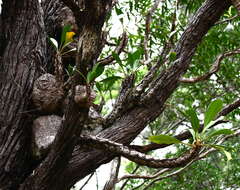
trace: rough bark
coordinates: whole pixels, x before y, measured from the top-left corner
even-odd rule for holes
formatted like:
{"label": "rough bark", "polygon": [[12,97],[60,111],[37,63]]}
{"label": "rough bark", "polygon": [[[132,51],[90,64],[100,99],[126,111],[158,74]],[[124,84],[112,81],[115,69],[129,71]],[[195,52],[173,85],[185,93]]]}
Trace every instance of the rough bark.
{"label": "rough bark", "polygon": [[16,189],[17,187],[31,170],[30,146],[31,132],[31,118],[28,117],[27,111],[30,101],[31,92],[34,80],[40,73],[45,66],[45,52],[46,47],[45,38],[45,33],[41,9],[37,0],[30,1],[19,1],[3,1],[2,14],[3,34],[7,44],[4,50],[3,58],[1,66],[2,75],[5,77],[0,79],[0,111],[0,180],[0,189]]}

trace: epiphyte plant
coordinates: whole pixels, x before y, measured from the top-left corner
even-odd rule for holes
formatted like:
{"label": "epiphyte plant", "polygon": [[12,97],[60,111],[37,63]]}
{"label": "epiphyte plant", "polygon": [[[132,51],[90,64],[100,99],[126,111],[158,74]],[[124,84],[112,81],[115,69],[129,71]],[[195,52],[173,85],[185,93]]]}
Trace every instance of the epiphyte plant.
{"label": "epiphyte plant", "polygon": [[49,39],[52,45],[56,51],[56,52],[62,56],[66,54],[71,52],[76,51],[76,48],[73,48],[69,50],[65,51],[67,46],[71,43],[73,42],[73,37],[75,34],[75,32],[71,31],[71,25],[67,25],[63,27],[61,34],[61,38],[60,45],[59,45],[57,40],[53,38],[50,37]]}

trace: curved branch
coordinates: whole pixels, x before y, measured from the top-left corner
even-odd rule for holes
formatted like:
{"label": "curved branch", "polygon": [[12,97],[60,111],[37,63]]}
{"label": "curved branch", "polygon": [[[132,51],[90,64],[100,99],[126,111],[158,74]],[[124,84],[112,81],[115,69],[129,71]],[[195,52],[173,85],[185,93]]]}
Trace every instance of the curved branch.
{"label": "curved branch", "polygon": [[121,144],[111,141],[107,139],[91,136],[86,136],[82,135],[79,140],[79,144],[90,146],[96,148],[104,150],[108,152],[112,152],[114,154],[123,156],[128,159],[140,165],[142,165],[154,168],[175,168],[177,167],[184,166],[192,160],[197,156],[201,148],[201,145],[199,145],[195,144],[191,150],[180,157],[176,158],[168,159],[156,159],[149,155],[144,154],[131,149]]}
{"label": "curved branch", "polygon": [[179,79],[180,82],[185,83],[194,83],[205,80],[209,79],[211,76],[213,74],[219,71],[221,62],[224,58],[234,55],[238,54],[240,53],[240,49],[236,49],[236,50],[231,51],[223,53],[224,54],[219,55],[214,63],[211,68],[210,71],[203,75],[198,77],[189,79],[185,78],[183,78]]}

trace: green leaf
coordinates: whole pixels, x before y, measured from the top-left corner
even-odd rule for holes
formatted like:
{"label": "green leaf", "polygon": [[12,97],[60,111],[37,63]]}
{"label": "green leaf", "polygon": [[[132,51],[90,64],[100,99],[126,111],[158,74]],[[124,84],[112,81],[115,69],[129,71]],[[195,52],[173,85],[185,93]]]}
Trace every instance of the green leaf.
{"label": "green leaf", "polygon": [[123,11],[117,7],[115,7],[116,14],[119,16],[119,15],[123,14]]}
{"label": "green leaf", "polygon": [[102,91],[102,87],[100,83],[98,82],[96,82],[96,87],[100,93]]}
{"label": "green leaf", "polygon": [[136,51],[132,53],[128,53],[127,64],[128,65],[130,65],[131,69],[134,69],[138,67],[137,63],[140,59],[143,52],[143,50],[141,49],[140,49],[136,50]]}
{"label": "green leaf", "polygon": [[210,144],[209,146],[210,146],[218,150],[223,152],[226,156],[228,161],[230,161],[232,158],[231,153],[227,151],[226,150],[224,146],[218,145],[214,145]]}
{"label": "green leaf", "polygon": [[61,37],[61,44],[62,46],[65,42],[66,34],[68,31],[69,33],[71,29],[71,25],[65,25],[62,30]]}
{"label": "green leaf", "polygon": [[122,62],[118,54],[114,52],[113,51],[112,55],[114,59],[115,59],[118,64],[122,64]]}
{"label": "green leaf", "polygon": [[194,141],[198,140],[197,139],[197,132],[196,132],[192,129],[187,129],[191,134],[193,138]]}
{"label": "green leaf", "polygon": [[176,52],[170,52],[169,56],[169,60],[172,62],[176,60],[177,56]]}
{"label": "green leaf", "polygon": [[87,83],[89,83],[96,79],[96,78],[102,74],[104,70],[104,66],[100,64],[96,64],[92,69],[92,71],[90,71],[87,75]]}
{"label": "green leaf", "polygon": [[58,42],[53,38],[49,38],[49,39],[51,43],[57,52],[58,48]]}
{"label": "green leaf", "polygon": [[112,76],[107,78],[106,78],[100,81],[102,84],[103,82],[104,88],[104,90],[108,90],[113,86],[116,81],[122,79],[122,77],[116,76]]}
{"label": "green leaf", "polygon": [[223,120],[224,117],[222,116],[216,120],[212,121],[209,121],[211,122],[206,125],[208,126],[204,126],[204,128],[202,132],[200,133],[204,134],[209,128],[213,126],[218,122],[222,120]]}
{"label": "green leaf", "polygon": [[113,58],[114,58],[121,68],[123,72],[125,72],[124,67],[124,65],[123,65],[121,60],[118,54],[114,52],[112,54]]}
{"label": "green leaf", "polygon": [[192,127],[195,132],[198,132],[200,127],[200,122],[195,111],[191,108],[192,109],[190,109],[186,111],[186,115],[187,115],[189,120],[190,120]]}
{"label": "green leaf", "polygon": [[215,119],[217,115],[221,110],[223,106],[223,102],[219,99],[212,101],[207,109],[206,113],[205,111],[204,123],[204,127],[208,125],[211,121]]}
{"label": "green leaf", "polygon": [[150,136],[149,139],[151,142],[159,144],[177,144],[182,142],[174,137],[167,135],[158,135],[156,136]]}
{"label": "green leaf", "polygon": [[233,134],[233,131],[229,129],[215,129],[213,130],[212,130],[208,133],[206,138],[207,140],[215,136],[222,135],[228,135]]}
{"label": "green leaf", "polygon": [[223,150],[223,151],[226,156],[228,161],[230,161],[232,158],[231,153],[225,150]]}
{"label": "green leaf", "polygon": [[75,69],[76,69],[74,65],[73,67],[70,63],[67,68],[67,70],[68,76],[72,76]]}

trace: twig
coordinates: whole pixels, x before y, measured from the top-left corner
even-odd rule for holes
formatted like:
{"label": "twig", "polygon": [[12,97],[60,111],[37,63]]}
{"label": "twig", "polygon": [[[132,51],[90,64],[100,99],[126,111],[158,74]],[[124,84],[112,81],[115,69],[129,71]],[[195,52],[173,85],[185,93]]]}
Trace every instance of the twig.
{"label": "twig", "polygon": [[144,44],[144,52],[145,60],[146,62],[149,58],[148,53],[148,42],[149,38],[150,28],[152,17],[152,16],[158,7],[159,4],[161,0],[155,0],[154,4],[153,5],[147,13],[146,16],[145,29]]}
{"label": "twig", "polygon": [[156,179],[151,182],[146,186],[145,187],[143,190],[146,190],[152,185],[156,182],[161,180],[164,179],[171,177],[180,173],[191,165],[194,161],[193,159],[192,161],[187,164],[187,165],[180,169],[176,171],[165,176],[160,177]]}
{"label": "twig", "polygon": [[[119,190],[123,190],[126,185],[130,179],[129,177],[122,185]],[[137,172],[137,171],[140,167],[138,164],[137,167],[130,173],[133,174],[136,172]],[[118,179],[118,181],[119,181],[119,180]]]}
{"label": "twig", "polygon": [[[125,31],[122,35],[120,43],[116,48],[114,51],[114,53],[118,54],[118,55],[123,51],[126,46],[128,41],[128,37]],[[115,60],[113,56],[111,55],[107,57],[98,61],[99,64],[103,65],[107,65],[111,63]],[[112,43],[111,45],[113,45]]]}
{"label": "twig", "polygon": [[[163,63],[167,65],[169,63],[167,60],[167,56],[169,53],[172,47],[174,35],[173,35],[169,38],[168,42],[166,42],[161,52],[159,57],[160,57],[157,62],[150,70],[145,76],[141,82],[141,83],[137,85],[136,90],[135,88],[134,96],[139,97],[151,83],[153,87],[155,84],[156,83],[152,80],[155,78],[156,74],[161,66],[163,65]],[[174,13],[172,20],[172,25],[171,29],[169,33],[171,33],[175,30],[176,24],[175,26],[176,17],[176,13]],[[150,63],[147,63],[147,65],[150,65]],[[145,61],[148,62],[149,60]]]}
{"label": "twig", "polygon": [[224,24],[222,23],[228,22],[235,19],[236,18],[240,16],[238,15],[236,15],[227,19],[222,20],[215,23],[215,25]]}
{"label": "twig", "polygon": [[214,63],[211,68],[210,71],[203,75],[195,78],[181,78],[179,81],[183,83],[195,83],[201,81],[206,80],[211,77],[210,76],[218,71],[220,67],[221,61],[225,58],[230,56],[235,55],[240,53],[240,49],[236,49],[236,50],[231,51],[223,53],[224,54],[219,55]]}
{"label": "twig", "polygon": [[170,171],[170,169],[168,168],[164,169],[162,169],[154,174],[152,175],[145,175],[131,174],[125,175],[118,179],[118,183],[119,182],[126,179],[137,179],[135,178],[140,179],[151,179],[155,178],[164,173],[168,171]]}
{"label": "twig", "polygon": [[85,183],[81,186],[79,190],[82,190],[88,183],[94,174],[94,171],[88,178]]}

